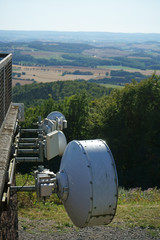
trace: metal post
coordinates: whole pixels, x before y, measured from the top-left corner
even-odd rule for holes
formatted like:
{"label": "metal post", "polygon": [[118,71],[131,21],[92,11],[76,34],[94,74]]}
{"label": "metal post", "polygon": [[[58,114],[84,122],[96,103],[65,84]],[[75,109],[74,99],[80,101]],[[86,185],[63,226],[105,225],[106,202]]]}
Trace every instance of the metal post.
{"label": "metal post", "polygon": [[39,157],[42,163],[44,160],[44,150],[43,145],[44,147],[43,142],[40,141],[39,144]]}
{"label": "metal post", "polygon": [[20,129],[21,133],[29,132],[32,133],[30,132],[34,133],[38,133],[42,130],[38,129],[21,129],[21,131]]}
{"label": "metal post", "polygon": [[39,149],[18,149],[17,153],[20,154],[39,154]]}
{"label": "metal post", "polygon": [[8,176],[9,174],[8,178],[9,177],[8,187],[9,186],[12,184],[14,175],[15,167],[15,159],[12,159],[10,163],[9,170],[8,174],[9,172]]}
{"label": "metal post", "polygon": [[31,143],[34,142],[38,142],[38,138],[21,138],[20,137],[19,142],[27,142]]}
{"label": "metal post", "polygon": [[35,148],[36,146],[36,148],[40,146],[39,145],[38,143],[18,143],[18,147],[31,147]]}
{"label": "metal post", "polygon": [[11,192],[15,192],[16,190],[16,192],[21,191],[21,192],[30,191],[36,191],[36,189],[35,185],[31,185],[29,186],[11,186],[10,189]]}
{"label": "metal post", "polygon": [[3,99],[4,106],[3,107],[3,118],[5,118],[5,111],[6,113],[5,109],[6,111],[5,106],[5,97],[6,93],[5,90],[6,92],[5,87],[5,67],[4,65],[4,69],[3,72],[4,70],[3,77],[3,86],[4,90]]}
{"label": "metal post", "polygon": [[16,162],[42,162],[40,158],[39,160],[39,157],[16,157],[15,160],[16,158]]}

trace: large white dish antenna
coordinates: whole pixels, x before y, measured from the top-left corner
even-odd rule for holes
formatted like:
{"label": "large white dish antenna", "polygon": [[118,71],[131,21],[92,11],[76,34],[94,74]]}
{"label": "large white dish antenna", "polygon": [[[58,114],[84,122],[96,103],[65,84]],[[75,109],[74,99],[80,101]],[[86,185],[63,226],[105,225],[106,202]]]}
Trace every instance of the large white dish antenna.
{"label": "large white dish antenna", "polygon": [[60,170],[57,176],[59,187],[59,191],[58,195],[61,196],[62,201],[69,216],[75,225],[79,227],[83,227],[95,225],[100,225],[109,224],[112,220],[115,214],[117,204],[118,192],[118,182],[116,169],[113,157],[111,152],[109,148],[106,143],[102,140],[88,140],[84,141],[73,141],[69,143],[65,151],[61,161]]}

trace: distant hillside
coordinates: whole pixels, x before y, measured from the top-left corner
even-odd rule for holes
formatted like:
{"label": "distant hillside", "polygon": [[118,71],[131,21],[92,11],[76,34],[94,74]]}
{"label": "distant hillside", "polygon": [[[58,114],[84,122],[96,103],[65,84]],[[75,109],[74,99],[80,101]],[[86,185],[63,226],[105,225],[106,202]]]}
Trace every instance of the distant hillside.
{"label": "distant hillside", "polygon": [[154,34],[134,33],[121,33],[101,32],[69,32],[49,31],[10,31],[0,30],[0,41],[10,42],[11,41],[38,41],[36,40],[45,41],[51,41],[72,42],[135,42],[154,41],[160,41],[160,34]]}
{"label": "distant hillside", "polygon": [[[13,64],[27,66],[74,66],[78,67],[101,68],[112,68],[112,66],[115,66],[121,70],[123,67],[130,68],[138,70],[160,70],[160,41],[131,42],[125,43],[121,42],[107,42],[108,40],[106,37],[106,42],[101,43],[99,42],[73,42],[60,42],[54,41],[50,42],[46,41],[19,42],[15,41],[9,42],[0,42],[0,52],[4,53],[8,52],[13,54]],[[1,35],[0,38],[1,41]]]}
{"label": "distant hillside", "polygon": [[55,101],[74,95],[83,91],[85,91],[90,98],[98,98],[104,95],[108,95],[111,92],[112,88],[105,88],[95,83],[90,83],[83,81],[84,82],[72,81],[59,81],[57,82],[36,84],[36,83],[28,85],[20,86],[15,86],[13,89],[13,102],[21,102],[25,104],[27,106],[37,104],[43,99],[47,99],[51,96]]}

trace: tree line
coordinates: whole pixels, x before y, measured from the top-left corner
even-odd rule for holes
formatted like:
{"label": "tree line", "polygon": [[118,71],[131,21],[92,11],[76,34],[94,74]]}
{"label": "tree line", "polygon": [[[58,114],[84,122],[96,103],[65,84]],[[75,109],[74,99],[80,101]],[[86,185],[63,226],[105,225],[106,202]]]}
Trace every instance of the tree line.
{"label": "tree line", "polygon": [[64,76],[68,74],[77,75],[93,75],[93,73],[89,71],[84,71],[76,70],[72,72],[68,71],[64,71],[62,74],[62,76]]}
{"label": "tree line", "polygon": [[101,86],[95,83],[90,83],[86,81],[56,81],[58,82],[43,83],[39,83],[39,84],[35,83],[27,85],[19,86],[15,86],[13,89],[12,95],[14,103],[15,102],[22,102],[24,103],[26,107],[37,105],[41,103],[44,99],[48,99],[52,96],[53,100],[58,101],[65,98],[73,95],[79,92],[85,91],[90,99],[99,98],[105,95],[108,95],[114,89],[110,87],[106,88]]}
{"label": "tree line", "polygon": [[110,77],[108,77],[108,73],[107,71],[106,74],[107,77],[98,79],[92,79],[92,78],[87,81],[90,82],[102,84],[109,84],[120,85],[124,86],[126,83],[130,83],[135,80],[138,82],[139,82],[147,77],[139,72],[130,72],[122,70],[111,70],[110,73]]}

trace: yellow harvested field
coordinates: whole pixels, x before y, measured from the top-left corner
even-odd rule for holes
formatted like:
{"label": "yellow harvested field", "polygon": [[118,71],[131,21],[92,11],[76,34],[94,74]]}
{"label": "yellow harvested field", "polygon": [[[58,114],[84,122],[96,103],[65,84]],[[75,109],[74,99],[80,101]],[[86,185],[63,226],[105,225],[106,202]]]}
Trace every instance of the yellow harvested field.
{"label": "yellow harvested field", "polygon": [[[36,82],[40,83],[41,82],[45,83],[46,82],[63,81],[81,79],[88,80],[92,78],[97,79],[104,78],[107,71],[110,72],[109,70],[105,69],[84,68],[78,67],[40,67],[34,66],[36,67],[31,66],[27,66],[13,65],[13,70],[14,74],[17,73],[21,73],[21,76],[19,77],[16,75],[13,80],[13,87],[18,81],[21,85],[28,84],[29,84],[33,82],[33,78]],[[88,72],[88,71],[93,73],[93,75],[79,75],[67,74],[63,76],[62,75],[64,71],[73,72],[75,71],[78,70],[82,72]]]}

